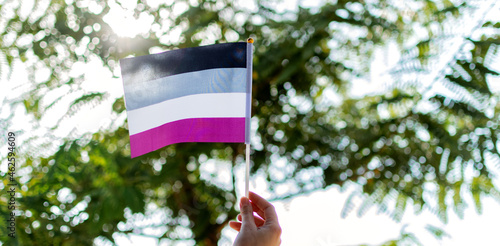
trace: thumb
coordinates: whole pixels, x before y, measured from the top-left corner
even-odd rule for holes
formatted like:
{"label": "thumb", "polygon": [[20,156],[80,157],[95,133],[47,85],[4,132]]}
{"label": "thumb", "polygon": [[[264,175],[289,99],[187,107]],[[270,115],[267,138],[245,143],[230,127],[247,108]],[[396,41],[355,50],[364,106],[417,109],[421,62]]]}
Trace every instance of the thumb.
{"label": "thumb", "polygon": [[240,209],[242,217],[242,230],[254,229],[256,227],[253,215],[253,210],[249,200],[247,197],[242,197],[240,201]]}

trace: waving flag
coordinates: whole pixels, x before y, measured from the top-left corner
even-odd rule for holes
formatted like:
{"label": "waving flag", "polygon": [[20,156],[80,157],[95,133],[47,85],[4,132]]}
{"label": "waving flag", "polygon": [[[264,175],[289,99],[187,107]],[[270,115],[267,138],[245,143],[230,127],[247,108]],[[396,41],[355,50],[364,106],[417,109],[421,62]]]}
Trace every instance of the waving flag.
{"label": "waving flag", "polygon": [[242,142],[249,143],[252,57],[252,43],[243,42],[212,45],[174,50],[156,54],[124,59],[120,60],[124,88],[130,138],[131,158],[136,157],[174,143],[189,142]]}

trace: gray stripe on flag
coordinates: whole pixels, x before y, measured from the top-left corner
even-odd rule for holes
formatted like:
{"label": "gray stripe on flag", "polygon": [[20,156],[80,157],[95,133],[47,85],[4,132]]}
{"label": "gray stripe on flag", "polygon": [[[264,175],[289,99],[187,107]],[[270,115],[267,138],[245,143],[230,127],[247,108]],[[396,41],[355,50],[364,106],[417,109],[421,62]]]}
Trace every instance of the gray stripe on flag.
{"label": "gray stripe on flag", "polygon": [[125,97],[127,110],[133,110],[155,104],[172,99],[190,95],[208,93],[218,93],[247,92],[246,83],[246,68],[219,68],[199,71],[171,76],[135,84],[124,85]]}

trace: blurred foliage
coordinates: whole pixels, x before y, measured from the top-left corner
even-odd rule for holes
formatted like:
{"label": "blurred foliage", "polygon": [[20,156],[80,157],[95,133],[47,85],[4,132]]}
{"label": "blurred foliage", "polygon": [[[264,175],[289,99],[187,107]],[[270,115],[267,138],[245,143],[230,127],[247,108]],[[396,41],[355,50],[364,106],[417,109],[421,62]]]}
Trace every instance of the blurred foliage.
{"label": "blurred foliage", "polygon": [[[409,231],[407,223],[401,227],[399,238],[389,240],[379,245],[382,246],[392,246],[405,245],[420,246],[424,245],[418,238],[418,236],[414,233]],[[450,237],[451,236],[442,229],[429,224],[425,226],[426,232],[431,234],[435,239],[440,240],[446,237]],[[359,246],[365,246],[364,244]]]}
{"label": "blurred foliage", "polygon": [[[70,117],[80,111],[82,106],[102,103],[109,93],[105,91],[88,91],[83,87],[84,74],[74,72],[77,66],[97,60],[115,76],[119,77],[118,60],[130,55],[137,56],[160,50],[189,47],[220,42],[231,42],[253,37],[255,41],[252,115],[257,127],[252,152],[252,172],[265,176],[270,190],[278,200],[333,185],[345,187],[353,183],[361,185],[362,190],[351,194],[342,212],[344,216],[356,209],[361,216],[374,204],[399,222],[408,204],[420,211],[429,209],[446,222],[450,209],[462,217],[466,207],[465,196],[472,197],[477,211],[481,212],[481,196],[491,196],[500,202],[500,194],[492,179],[500,167],[498,91],[491,90],[491,81],[498,78],[499,28],[500,24],[484,19],[479,6],[494,7],[495,1],[385,1],[332,0],[319,7],[288,9],[279,0],[264,0],[245,4],[241,1],[215,0],[144,1],[138,2],[91,0],[36,1],[2,1],[1,6],[0,75],[7,82],[15,69],[25,68],[28,80],[17,88],[18,96],[7,101],[12,110],[21,107],[38,123],[56,105],[70,98],[65,117]],[[50,132],[40,139],[46,142],[22,153],[24,159],[19,178],[22,189],[19,201],[21,215],[17,219],[18,238],[11,240],[2,228],[0,240],[10,245],[91,245],[97,240],[113,242],[117,233],[124,235],[145,235],[170,243],[187,240],[198,245],[216,245],[221,240],[221,231],[237,213],[234,207],[238,196],[233,175],[228,182],[217,182],[218,167],[233,170],[243,162],[243,144],[176,144],[131,160],[126,122],[122,127],[101,130],[92,134],[55,139]],[[352,95],[354,90],[359,90],[358,81],[367,79],[375,50],[386,50],[391,44],[402,51],[401,59],[386,77],[371,82],[381,89],[362,97]],[[109,23],[121,13],[136,20],[147,20],[139,34],[131,37],[117,35]],[[126,114],[122,97],[110,105],[113,119]],[[469,21],[479,24],[463,34],[455,27]],[[48,155],[40,154],[52,143],[58,149]],[[0,200],[0,214],[7,215],[6,199]],[[215,159],[216,170],[208,171],[202,168]],[[362,198],[361,204],[354,203],[356,197]],[[456,50],[450,49],[456,42],[460,44]],[[52,91],[59,96],[46,97]],[[51,130],[57,130],[61,120]],[[273,192],[279,188],[287,192]]]}

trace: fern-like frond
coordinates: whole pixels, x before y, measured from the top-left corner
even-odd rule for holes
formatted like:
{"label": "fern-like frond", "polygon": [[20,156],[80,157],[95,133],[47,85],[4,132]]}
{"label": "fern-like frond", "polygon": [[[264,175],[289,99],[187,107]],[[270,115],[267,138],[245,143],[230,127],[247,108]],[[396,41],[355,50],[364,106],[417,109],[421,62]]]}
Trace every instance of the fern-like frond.
{"label": "fern-like frond", "polygon": [[425,227],[426,230],[438,240],[440,241],[444,239],[446,237],[451,238],[450,234],[449,234],[443,229],[433,225],[429,224],[428,223]]}
{"label": "fern-like frond", "polygon": [[345,218],[355,209],[356,205],[356,201],[359,196],[360,196],[359,192],[355,191],[353,191],[348,197],[345,202],[341,211],[341,218]]}

